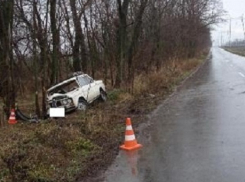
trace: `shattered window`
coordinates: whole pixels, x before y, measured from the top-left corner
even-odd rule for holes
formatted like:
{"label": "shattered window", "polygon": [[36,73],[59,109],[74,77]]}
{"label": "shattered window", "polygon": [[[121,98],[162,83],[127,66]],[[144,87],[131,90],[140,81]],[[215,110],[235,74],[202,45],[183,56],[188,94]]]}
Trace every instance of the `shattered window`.
{"label": "shattered window", "polygon": [[48,95],[54,95],[52,94],[57,93],[64,94],[73,90],[79,87],[78,86],[78,85],[76,81],[74,80],[72,81],[71,81],[67,83],[65,83],[55,88],[50,91],[49,91]]}
{"label": "shattered window", "polygon": [[81,77],[78,77],[78,81],[80,85],[81,86],[88,85],[91,81],[91,79],[89,77],[85,76]]}

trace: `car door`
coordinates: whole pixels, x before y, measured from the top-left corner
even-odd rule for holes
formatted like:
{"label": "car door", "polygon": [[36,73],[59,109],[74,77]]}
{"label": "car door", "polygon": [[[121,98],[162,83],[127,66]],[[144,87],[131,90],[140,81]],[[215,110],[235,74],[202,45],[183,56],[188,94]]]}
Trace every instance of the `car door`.
{"label": "car door", "polygon": [[97,89],[98,86],[94,80],[90,77],[87,76],[86,79],[87,79],[89,83],[90,89],[89,88],[90,101],[92,101],[96,99],[98,95],[98,87]]}
{"label": "car door", "polygon": [[78,79],[79,84],[82,88],[83,92],[83,94],[85,98],[89,103],[94,100],[95,94],[95,83],[94,83],[92,78],[91,78],[86,75],[82,75],[84,76],[79,76]]}

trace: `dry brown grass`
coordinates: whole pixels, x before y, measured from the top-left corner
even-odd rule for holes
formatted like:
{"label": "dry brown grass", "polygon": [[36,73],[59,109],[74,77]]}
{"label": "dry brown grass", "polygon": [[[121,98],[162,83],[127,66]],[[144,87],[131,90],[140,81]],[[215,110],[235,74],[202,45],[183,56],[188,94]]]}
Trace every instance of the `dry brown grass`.
{"label": "dry brown grass", "polygon": [[[90,176],[95,175],[98,170],[104,168],[110,164],[118,152],[118,147],[123,141],[125,126],[125,117],[131,117],[134,122],[134,127],[141,123],[143,117],[155,108],[158,102],[162,99],[194,69],[200,64],[200,59],[187,60],[189,61],[173,60],[169,61],[159,72],[154,72],[147,75],[140,75],[135,78],[133,95],[123,90],[113,90],[108,93],[109,100],[105,103],[95,103],[86,113],[76,112],[63,119],[56,120],[50,119],[37,124],[23,123],[18,123],[17,125],[0,128],[0,158],[0,181],[74,181]],[[33,103],[26,101],[21,106],[26,108],[33,107]],[[34,100],[33,96],[28,96],[27,100]]]}
{"label": "dry brown grass", "polygon": [[162,94],[162,92],[170,90],[180,81],[185,77],[195,68],[201,63],[202,59],[177,60],[176,59],[174,60],[169,60],[169,61],[164,68],[163,66],[159,71],[150,73],[151,74],[145,75],[141,74],[135,78],[134,85],[134,93],[136,96],[146,94],[158,94],[158,93]]}
{"label": "dry brown grass", "polygon": [[245,47],[224,47],[225,50],[234,54],[240,55],[241,56],[245,56]]}

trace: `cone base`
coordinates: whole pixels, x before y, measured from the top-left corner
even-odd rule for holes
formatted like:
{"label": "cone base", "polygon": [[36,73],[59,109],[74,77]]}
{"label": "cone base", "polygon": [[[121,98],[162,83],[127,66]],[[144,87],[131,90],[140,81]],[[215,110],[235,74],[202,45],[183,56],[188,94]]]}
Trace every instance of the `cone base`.
{"label": "cone base", "polygon": [[15,120],[8,120],[8,123],[11,124],[16,124],[18,122]]}
{"label": "cone base", "polygon": [[121,149],[129,151],[138,149],[142,147],[142,145],[140,144],[136,144],[135,146],[129,147],[124,146],[126,145],[121,145],[120,147]]}
{"label": "cone base", "polygon": [[12,125],[17,124],[17,122],[7,122]]}

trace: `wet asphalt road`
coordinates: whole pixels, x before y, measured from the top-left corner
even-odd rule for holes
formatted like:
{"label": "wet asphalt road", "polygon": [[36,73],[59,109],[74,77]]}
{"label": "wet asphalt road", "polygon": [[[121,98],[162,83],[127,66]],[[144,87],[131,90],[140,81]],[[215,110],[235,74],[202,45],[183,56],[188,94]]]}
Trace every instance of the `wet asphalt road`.
{"label": "wet asphalt road", "polygon": [[230,53],[218,48],[212,48],[212,57],[199,70],[194,76],[189,79],[168,99],[160,105],[150,117],[149,121],[150,127],[141,126],[143,129],[137,137],[139,143],[143,144],[143,148],[138,151],[129,154],[123,151],[120,152],[114,163],[105,173],[105,182],[245,182],[245,58]]}

